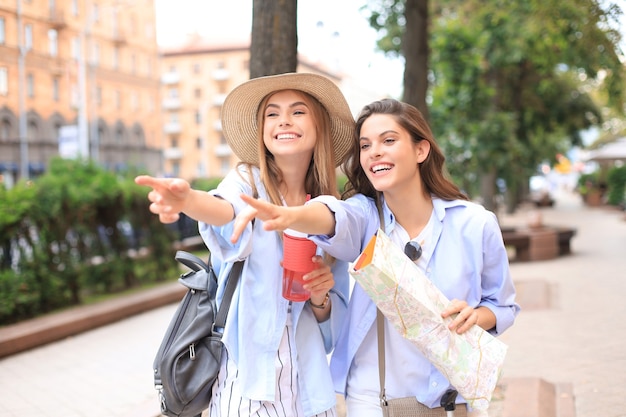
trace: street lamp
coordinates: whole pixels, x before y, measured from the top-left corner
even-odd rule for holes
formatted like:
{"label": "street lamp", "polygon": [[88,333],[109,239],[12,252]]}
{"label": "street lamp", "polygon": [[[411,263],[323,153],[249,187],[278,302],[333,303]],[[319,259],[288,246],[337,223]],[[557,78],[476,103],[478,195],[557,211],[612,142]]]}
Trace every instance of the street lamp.
{"label": "street lamp", "polygon": [[26,181],[29,177],[29,164],[26,111],[25,113],[25,56],[27,51],[24,40],[24,29],[22,23],[22,15],[21,0],[17,0],[17,17],[18,39],[18,46],[19,50],[18,59],[18,93],[19,101],[18,105],[19,121],[18,125],[20,148],[20,177]]}

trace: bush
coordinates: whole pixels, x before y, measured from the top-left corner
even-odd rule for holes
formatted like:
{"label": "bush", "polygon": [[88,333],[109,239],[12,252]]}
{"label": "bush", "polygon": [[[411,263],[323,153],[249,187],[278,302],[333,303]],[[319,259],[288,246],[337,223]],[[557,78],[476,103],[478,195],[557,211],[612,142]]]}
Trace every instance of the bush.
{"label": "bush", "polygon": [[607,203],[611,205],[622,206],[626,203],[625,197],[626,193],[626,165],[621,167],[614,167],[610,169],[607,175]]}
{"label": "bush", "polygon": [[[0,187],[0,255],[0,325],[32,317],[60,308],[80,304],[85,295],[110,293],[177,276],[178,270],[172,245],[178,236],[148,212],[147,188],[136,185],[131,177],[115,175],[90,162],[56,159],[51,162],[49,171],[44,175],[27,183],[20,183],[10,191]],[[147,256],[137,257],[139,247]]]}

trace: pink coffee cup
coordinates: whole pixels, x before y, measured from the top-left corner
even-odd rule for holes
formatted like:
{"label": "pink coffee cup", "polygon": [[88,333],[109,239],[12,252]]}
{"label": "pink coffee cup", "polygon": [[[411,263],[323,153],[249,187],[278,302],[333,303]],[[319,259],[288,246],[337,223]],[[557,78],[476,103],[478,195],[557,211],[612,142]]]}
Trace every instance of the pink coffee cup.
{"label": "pink coffee cup", "polygon": [[305,237],[307,235],[291,230],[286,230],[283,234],[283,267],[284,269],[282,294],[284,298],[293,301],[307,301],[310,297],[310,292],[302,287],[304,283],[302,276],[315,269],[317,265],[311,260],[315,256],[317,247],[315,243]]}

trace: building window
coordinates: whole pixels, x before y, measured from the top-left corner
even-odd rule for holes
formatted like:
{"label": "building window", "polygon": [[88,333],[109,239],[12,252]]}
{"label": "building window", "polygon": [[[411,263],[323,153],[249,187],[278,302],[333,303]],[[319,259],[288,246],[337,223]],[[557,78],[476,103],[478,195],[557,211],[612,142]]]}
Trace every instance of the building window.
{"label": "building window", "polygon": [[34,87],[34,78],[33,74],[28,74],[26,78],[27,87],[27,94],[29,98],[33,98],[35,94]]}
{"label": "building window", "polygon": [[123,136],[124,138],[123,132],[121,128],[117,128],[115,131],[115,141],[118,145],[119,144],[123,143]]}
{"label": "building window", "polygon": [[5,36],[6,30],[5,19],[4,17],[0,17],[0,44],[5,44],[6,40],[6,34]]}
{"label": "building window", "polygon": [[94,43],[92,47],[92,55],[91,59],[92,61],[91,63],[95,66],[99,66],[100,58],[100,47],[98,43]]}
{"label": "building window", "polygon": [[53,100],[57,102],[59,101],[60,95],[59,78],[55,77],[52,81],[53,86],[52,90]]}
{"label": "building window", "polygon": [[49,52],[50,56],[55,57],[58,55],[58,32],[54,29],[49,29],[48,32],[48,36]]}
{"label": "building window", "polygon": [[71,3],[71,12],[73,16],[78,16],[78,0],[72,0]]}
{"label": "building window", "polygon": [[78,38],[74,37],[71,41],[71,55],[72,59],[77,60],[79,59],[80,53],[80,41]]}
{"label": "building window", "polygon": [[31,50],[33,46],[33,28],[32,24],[26,24],[24,28],[24,37],[25,35],[24,42],[24,46],[26,50],[27,51]]}
{"label": "building window", "polygon": [[113,50],[112,59],[112,65],[113,69],[117,70],[119,65],[119,50],[116,46]]}
{"label": "building window", "polygon": [[6,67],[0,67],[0,95],[5,96],[9,95],[8,94],[8,68]]}
{"label": "building window", "polygon": [[178,146],[178,138],[176,137],[172,137],[170,143],[171,143],[171,147],[173,148],[177,148]]}
{"label": "building window", "polygon": [[93,4],[92,9],[92,22],[94,23],[98,23],[100,19],[100,15],[99,8],[98,4]]}
{"label": "building window", "polygon": [[38,128],[37,124],[33,121],[29,121],[27,126],[27,130],[26,134],[29,142],[36,142],[38,138]]}
{"label": "building window", "polygon": [[201,98],[202,96],[202,89],[200,88],[195,88],[194,93],[195,98]]}
{"label": "building window", "polygon": [[168,97],[172,99],[176,99],[179,98],[179,93],[177,88],[169,88],[168,91]]}
{"label": "building window", "polygon": [[136,92],[132,92],[131,95],[131,108],[133,111],[137,111],[139,108],[139,103],[138,96]]}
{"label": "building window", "polygon": [[203,141],[201,137],[198,137],[196,140],[196,148],[201,150],[202,148],[203,150]]}
{"label": "building window", "polygon": [[96,89],[96,104],[99,106],[103,105],[102,104],[102,87],[98,86]]}
{"label": "building window", "polygon": [[200,110],[196,110],[195,115],[195,121],[197,125],[200,125],[202,122],[202,116]]}
{"label": "building window", "polygon": [[154,112],[156,107],[155,105],[155,101],[154,97],[150,95],[147,99],[147,104],[149,114]]}
{"label": "building window", "polygon": [[199,63],[195,63],[194,65],[193,63],[193,73],[196,74],[200,74],[201,72],[201,65]]}
{"label": "building window", "polygon": [[230,164],[230,162],[228,158],[220,158],[220,174],[221,176],[225,176],[230,170],[231,169]]}
{"label": "building window", "polygon": [[11,125],[9,121],[9,120],[4,119],[0,125],[0,140],[5,141],[9,139],[11,129]]}

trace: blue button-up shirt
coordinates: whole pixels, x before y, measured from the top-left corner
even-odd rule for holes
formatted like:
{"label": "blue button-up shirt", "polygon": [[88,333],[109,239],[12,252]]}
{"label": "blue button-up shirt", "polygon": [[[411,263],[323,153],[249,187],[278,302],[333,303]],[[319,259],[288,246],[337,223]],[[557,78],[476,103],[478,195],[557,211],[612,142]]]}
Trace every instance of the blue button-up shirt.
{"label": "blue button-up shirt", "polygon": [[[475,307],[486,306],[496,315],[496,326],[489,331],[496,336],[512,325],[520,309],[515,300],[515,290],[510,273],[507,253],[495,215],[476,203],[459,200],[449,201],[433,198],[434,218],[426,275],[449,299],[460,299]],[[346,320],[331,360],[331,371],[337,392],[345,394],[348,389],[357,394],[379,396],[377,347],[362,344],[375,342],[376,306],[357,283],[352,293]],[[391,339],[401,343],[386,343],[387,370],[386,391],[388,399],[414,395],[421,402],[430,407],[438,407],[441,397],[450,384],[442,374],[410,343],[402,338],[390,324],[386,323],[386,334],[392,332]],[[323,202],[334,213],[336,222],[335,234],[328,236],[310,236],[319,246],[335,257],[351,262],[355,260],[379,228],[379,217],[374,200],[360,194],[344,201],[325,196],[314,199],[309,202]],[[383,210],[386,234],[392,234],[396,224],[393,214],[384,203]],[[348,375],[352,372],[361,372],[368,369],[372,375]],[[353,385],[356,381],[365,385]]]}
{"label": "blue button-up shirt", "polygon": [[[278,233],[263,230],[263,222],[257,219],[253,225],[249,224],[236,245],[230,242],[234,221],[220,227],[199,223],[200,232],[211,254],[211,259],[219,281],[217,300],[219,305],[223,295],[224,282],[234,261],[247,258],[238,287],[234,293],[223,337],[225,346],[237,365],[242,393],[246,398],[262,401],[275,401],[275,361],[282,334],[285,328],[290,302],[282,297],[282,241]],[[349,279],[346,262],[338,261],[332,267],[335,285],[330,294],[332,304],[331,317],[323,323],[318,323],[309,305],[303,302],[292,302],[292,312],[296,341],[295,345],[298,373],[298,388],[305,415],[314,415],[335,406],[336,398],[330,374],[327,355],[333,347],[346,313],[349,290]],[[240,198],[241,193],[253,195],[248,173],[244,167],[239,167],[228,174],[215,190],[210,192],[231,203],[236,214],[247,206]],[[269,200],[265,188],[260,182],[258,169],[253,169],[253,175],[259,198]]]}

